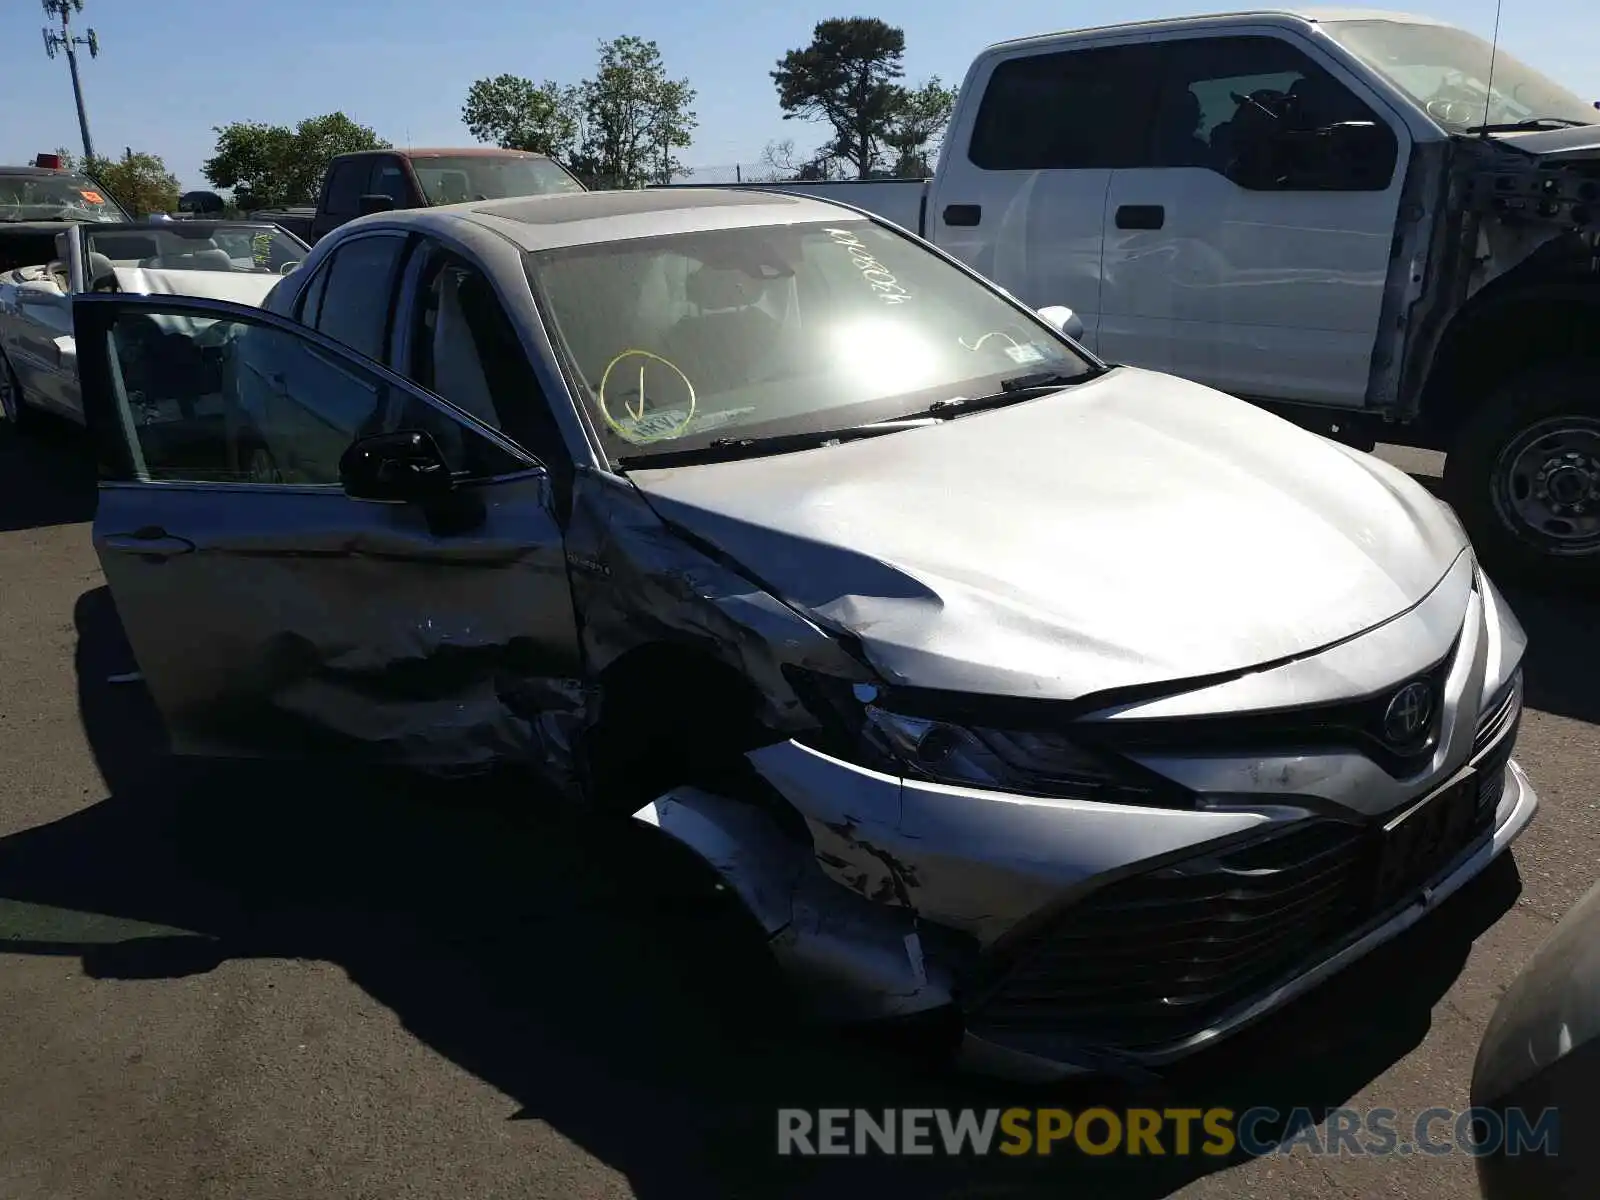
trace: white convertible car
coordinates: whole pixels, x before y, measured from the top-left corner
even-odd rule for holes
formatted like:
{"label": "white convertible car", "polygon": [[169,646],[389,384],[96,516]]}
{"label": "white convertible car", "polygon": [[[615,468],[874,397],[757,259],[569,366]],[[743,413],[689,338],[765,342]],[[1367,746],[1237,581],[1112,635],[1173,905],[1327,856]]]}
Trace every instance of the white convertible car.
{"label": "white convertible car", "polygon": [[44,265],[22,267],[0,275],[0,413],[13,422],[24,423],[34,411],[47,411],[83,424],[72,316],[72,296],[83,293],[171,294],[260,305],[280,279],[303,259],[310,249],[298,239],[270,223],[169,221],[144,224],[77,225],[56,236],[56,260]]}

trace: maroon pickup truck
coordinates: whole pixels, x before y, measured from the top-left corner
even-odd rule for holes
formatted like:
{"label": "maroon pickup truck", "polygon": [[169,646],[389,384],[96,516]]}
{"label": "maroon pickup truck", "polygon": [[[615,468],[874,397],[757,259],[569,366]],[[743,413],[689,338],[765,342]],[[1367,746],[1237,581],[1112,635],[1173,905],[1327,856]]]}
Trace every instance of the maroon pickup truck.
{"label": "maroon pickup truck", "polygon": [[482,147],[461,149],[391,149],[339,155],[331,161],[306,240],[313,242],[338,226],[367,213],[554,192],[579,192],[587,190],[577,178],[548,156],[521,151]]}

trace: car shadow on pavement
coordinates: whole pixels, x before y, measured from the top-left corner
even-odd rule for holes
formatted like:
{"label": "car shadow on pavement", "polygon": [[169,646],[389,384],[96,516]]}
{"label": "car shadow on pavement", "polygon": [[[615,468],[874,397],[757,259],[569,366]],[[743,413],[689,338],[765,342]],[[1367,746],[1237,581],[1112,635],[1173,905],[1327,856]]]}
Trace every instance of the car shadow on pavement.
{"label": "car shadow on pavement", "polygon": [[0,508],[0,532],[76,523],[92,520],[96,506],[97,469],[91,445],[81,428],[40,416],[24,436],[10,423],[0,418],[0,480],[5,480],[5,503]]}
{"label": "car shadow on pavement", "polygon": [[0,840],[0,899],[186,931],[98,945],[41,930],[5,942],[9,952],[78,956],[90,978],[173,978],[204,972],[231,958],[325,959],[398,1016],[412,1035],[515,1101],[508,1118],[540,1120],[626,1176],[639,1197],[864,1195],[1158,1197],[1230,1163],[1199,1156],[1158,1160],[1064,1154],[1031,1159],[779,1158],[775,1152],[778,1107],[972,1107],[1125,1105],[1305,1109],[1320,1119],[1417,1046],[1476,938],[1513,903],[1520,884],[1509,858],[1449,902],[1427,922],[1268,1021],[1186,1065],[1159,1086],[1012,1086],[958,1077],[878,1036],[809,1030],[791,1017],[753,935],[683,859],[645,829],[581,818],[505,778],[446,784],[334,766],[285,769],[171,761],[150,698],[140,684],[110,681],[133,666],[105,588],[86,593],[77,605],[79,709],[110,796],[64,819]]}

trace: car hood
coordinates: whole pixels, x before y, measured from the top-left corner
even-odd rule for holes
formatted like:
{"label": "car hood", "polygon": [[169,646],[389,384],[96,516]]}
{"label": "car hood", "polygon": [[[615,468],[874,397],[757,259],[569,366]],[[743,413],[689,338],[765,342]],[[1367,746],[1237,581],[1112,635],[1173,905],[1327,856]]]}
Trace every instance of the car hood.
{"label": "car hood", "polygon": [[888,682],[975,693],[1069,700],[1108,689],[1224,674],[1313,652],[1388,620],[1424,599],[1467,545],[1455,516],[1402,472],[1195,383],[1131,368],[1118,368],[1097,379],[1045,397],[927,427],[790,454],[716,464],[633,471],[629,476],[662,518],[742,566],[753,579],[825,627],[851,634]]}

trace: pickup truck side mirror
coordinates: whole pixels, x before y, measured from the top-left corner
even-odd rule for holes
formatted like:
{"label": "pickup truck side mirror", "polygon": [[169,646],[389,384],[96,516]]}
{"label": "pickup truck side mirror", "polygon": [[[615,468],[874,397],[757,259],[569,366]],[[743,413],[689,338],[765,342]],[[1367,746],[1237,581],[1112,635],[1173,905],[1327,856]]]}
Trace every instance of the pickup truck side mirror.
{"label": "pickup truck side mirror", "polygon": [[454,491],[454,481],[440,448],[432,436],[425,431],[401,431],[364,437],[352,444],[341,458],[339,466],[340,480],[346,494],[354,499],[395,504],[423,504],[440,499]]}
{"label": "pickup truck side mirror", "polygon": [[1063,335],[1075,341],[1081,341],[1084,334],[1084,323],[1070,307],[1055,305],[1038,309],[1036,314]]}
{"label": "pickup truck side mirror", "polygon": [[1373,120],[1353,120],[1307,129],[1267,129],[1235,146],[1236,155],[1227,174],[1237,185],[1252,190],[1380,190],[1390,182],[1399,147],[1390,127]]}
{"label": "pickup truck side mirror", "polygon": [[359,200],[359,215],[368,215],[373,213],[393,211],[396,207],[394,198],[385,194],[363,194]]}

